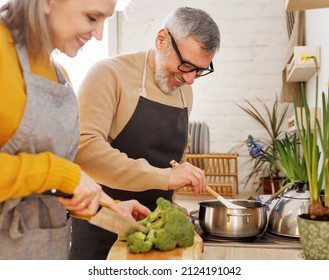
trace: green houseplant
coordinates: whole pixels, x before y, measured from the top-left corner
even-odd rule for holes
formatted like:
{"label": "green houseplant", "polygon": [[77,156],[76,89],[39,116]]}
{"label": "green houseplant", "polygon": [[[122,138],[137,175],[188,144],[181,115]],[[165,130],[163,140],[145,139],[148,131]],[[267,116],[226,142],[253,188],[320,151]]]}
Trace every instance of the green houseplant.
{"label": "green houseplant", "polygon": [[[322,113],[320,121],[318,115],[318,66],[316,57],[312,56],[305,56],[301,59],[306,60],[313,59],[316,66],[316,80],[315,103],[315,111],[312,117],[307,101],[304,87],[301,83],[301,102],[302,110],[298,111],[296,97],[294,100],[294,108],[296,124],[298,136],[301,142],[301,147],[305,160],[310,196],[310,201],[309,212],[298,216],[298,225],[300,232],[300,239],[303,247],[303,251],[306,259],[329,259],[329,213],[328,209],[329,205],[328,192],[329,194],[328,162],[329,158],[328,151],[329,133],[328,129],[329,113],[329,102],[328,97],[322,92]],[[324,188],[324,198],[322,202],[321,198],[321,192]]]}
{"label": "green houseplant", "polygon": [[[285,175],[285,179],[282,182],[281,192],[291,186],[300,184],[303,185],[308,185],[308,178],[306,170],[306,163],[305,158],[303,154],[299,148],[299,143],[297,134],[296,132],[290,135],[286,132],[284,139],[275,139],[275,145],[277,152],[275,155],[263,153],[269,162],[270,162],[279,170]],[[278,193],[275,194],[278,195]]]}
{"label": "green houseplant", "polygon": [[[245,99],[247,106],[238,105],[241,109],[256,121],[265,131],[265,137],[256,140],[251,134],[245,142],[247,145],[251,159],[246,163],[250,165],[250,172],[244,180],[246,185],[254,180],[259,179],[259,183],[256,192],[257,192],[267,179],[273,187],[271,193],[278,190],[279,186],[274,187],[274,181],[278,181],[282,179],[279,175],[280,170],[272,163],[262,156],[261,151],[274,156],[276,155],[277,151],[275,144],[275,140],[281,138],[283,135],[283,125],[286,119],[289,107],[287,104],[281,107],[277,96],[271,107],[259,98],[257,98],[257,105]],[[266,189],[263,193],[268,193]]]}

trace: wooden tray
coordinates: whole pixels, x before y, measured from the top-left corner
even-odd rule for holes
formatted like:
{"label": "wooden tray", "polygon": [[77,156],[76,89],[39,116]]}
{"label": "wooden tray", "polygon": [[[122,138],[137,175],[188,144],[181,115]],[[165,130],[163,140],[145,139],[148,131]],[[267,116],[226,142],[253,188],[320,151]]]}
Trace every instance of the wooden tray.
{"label": "wooden tray", "polygon": [[118,240],[114,243],[107,257],[108,260],[200,260],[202,256],[203,250],[203,241],[201,237],[195,232],[194,244],[190,247],[184,248],[177,248],[173,250],[164,252],[156,250],[151,250],[150,252],[141,254],[135,254],[130,252],[126,242]]}

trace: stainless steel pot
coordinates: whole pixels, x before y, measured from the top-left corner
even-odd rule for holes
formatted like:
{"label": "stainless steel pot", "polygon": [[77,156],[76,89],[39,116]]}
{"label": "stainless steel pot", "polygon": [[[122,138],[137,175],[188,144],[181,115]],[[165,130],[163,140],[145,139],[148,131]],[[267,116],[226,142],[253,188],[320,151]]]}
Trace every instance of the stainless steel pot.
{"label": "stainless steel pot", "polygon": [[290,188],[285,191],[280,199],[276,203],[272,209],[269,216],[268,231],[269,231],[275,234],[290,237],[294,237],[299,238],[299,233],[297,219],[298,215],[308,212],[309,204],[309,192],[304,184],[300,184],[302,185],[297,185]]}
{"label": "stainless steel pot", "polygon": [[248,209],[227,209],[222,203],[217,200],[212,200],[199,202],[199,211],[198,218],[200,226],[204,233],[210,235],[218,237],[239,239],[255,237],[259,236],[265,231],[267,223],[267,218],[266,207],[260,202],[251,200],[233,199],[230,202],[246,207]]}

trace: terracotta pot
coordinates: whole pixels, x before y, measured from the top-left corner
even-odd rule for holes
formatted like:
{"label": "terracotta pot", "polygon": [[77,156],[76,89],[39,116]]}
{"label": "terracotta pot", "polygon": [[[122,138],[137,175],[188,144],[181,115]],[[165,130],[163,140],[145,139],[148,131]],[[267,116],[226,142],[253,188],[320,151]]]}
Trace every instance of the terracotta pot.
{"label": "terracotta pot", "polygon": [[310,219],[308,214],[302,214],[297,217],[300,239],[305,259],[314,260],[329,260],[329,220],[322,220]]}
{"label": "terracotta pot", "polygon": [[273,194],[279,190],[280,188],[280,181],[283,179],[281,178],[275,178],[271,180],[273,180],[274,188],[274,193],[272,190],[271,182],[270,178],[263,177],[262,179],[263,191],[264,194]]}

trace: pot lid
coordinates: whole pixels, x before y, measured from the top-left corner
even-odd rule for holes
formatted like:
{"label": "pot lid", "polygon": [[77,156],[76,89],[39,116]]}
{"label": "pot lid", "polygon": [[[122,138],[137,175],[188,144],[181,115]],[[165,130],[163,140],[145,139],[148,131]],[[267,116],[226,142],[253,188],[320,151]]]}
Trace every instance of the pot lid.
{"label": "pot lid", "polygon": [[295,185],[288,189],[284,192],[283,196],[287,198],[300,199],[309,199],[310,197],[309,191],[306,188],[306,184],[302,184],[295,186]]}

